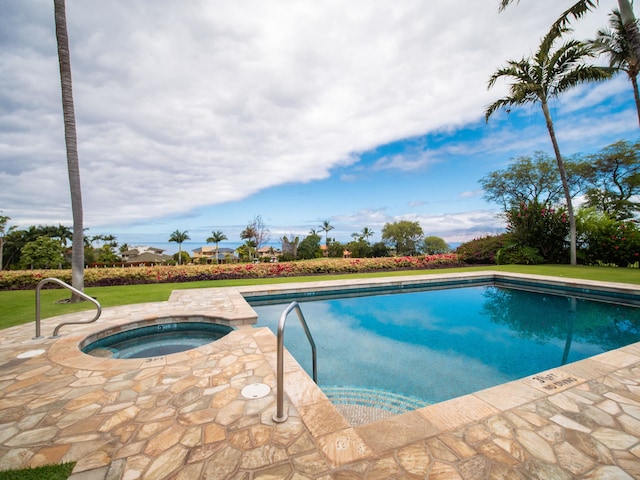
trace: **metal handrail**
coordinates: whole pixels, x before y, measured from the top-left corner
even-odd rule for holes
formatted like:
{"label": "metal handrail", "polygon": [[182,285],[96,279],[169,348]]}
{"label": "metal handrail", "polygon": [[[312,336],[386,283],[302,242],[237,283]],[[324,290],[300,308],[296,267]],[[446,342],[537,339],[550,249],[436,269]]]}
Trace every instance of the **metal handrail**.
{"label": "metal handrail", "polygon": [[47,283],[55,283],[71,291],[76,295],[81,297],[85,300],[92,302],[97,308],[97,312],[93,319],[86,321],[77,321],[63,322],[56,326],[53,332],[53,337],[57,337],[59,329],[64,325],[92,323],[100,317],[102,311],[102,307],[97,300],[87,295],[83,292],[71,286],[59,279],[50,277],[44,279],[39,282],[36,288],[36,335],[34,339],[42,338],[40,325],[41,323],[40,307],[41,303],[40,298],[40,292],[43,286]]}
{"label": "metal handrail", "polygon": [[311,347],[312,352],[313,380],[317,385],[317,372],[316,349],[315,343],[299,305],[297,301],[293,301],[282,313],[279,321],[277,335],[277,409],[276,413],[273,417],[273,421],[277,423],[281,423],[287,420],[288,414],[284,412],[284,389],[283,385],[284,369],[283,353],[284,347],[284,334],[286,319],[288,315],[292,310],[296,310],[297,315],[304,330]]}

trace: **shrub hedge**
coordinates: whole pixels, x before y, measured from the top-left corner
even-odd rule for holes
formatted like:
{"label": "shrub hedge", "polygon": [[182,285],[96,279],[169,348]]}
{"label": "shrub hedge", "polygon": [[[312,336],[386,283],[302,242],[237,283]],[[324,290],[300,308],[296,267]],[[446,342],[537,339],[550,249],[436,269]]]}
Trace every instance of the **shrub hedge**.
{"label": "shrub hedge", "polygon": [[[261,278],[331,274],[358,273],[381,271],[426,269],[464,266],[455,253],[410,257],[395,257],[356,259],[323,259],[291,262],[207,265],[153,266],[136,266],[121,268],[87,268],[84,272],[84,286],[109,286],[156,283],[168,283],[228,279]],[[34,289],[42,278],[54,277],[71,284],[71,270],[22,270],[20,271],[0,271],[0,290],[19,290]]]}

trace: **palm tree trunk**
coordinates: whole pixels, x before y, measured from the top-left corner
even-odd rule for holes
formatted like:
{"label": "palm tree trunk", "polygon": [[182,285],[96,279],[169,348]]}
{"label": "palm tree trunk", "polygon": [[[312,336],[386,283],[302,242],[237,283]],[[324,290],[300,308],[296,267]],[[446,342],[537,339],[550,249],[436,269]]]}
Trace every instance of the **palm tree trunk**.
{"label": "palm tree trunk", "polygon": [[630,77],[632,84],[634,92],[634,97],[636,105],[637,112],[639,124],[640,126],[640,94],[638,88],[637,77],[632,75]]}
{"label": "palm tree trunk", "polygon": [[[59,62],[62,96],[62,100],[68,172],[70,187],[73,224],[72,269],[72,286],[80,291],[84,290],[84,244],[83,213],[77,145],[76,127],[73,97],[69,47],[66,21],[65,0],[54,0],[55,23]],[[72,296],[72,301],[80,301],[80,297]]]}
{"label": "palm tree trunk", "polygon": [[623,25],[627,35],[627,39],[630,43],[637,59],[640,60],[640,34],[631,3],[627,0],[618,0],[619,9]]}
{"label": "palm tree trunk", "polygon": [[577,240],[576,223],[573,209],[572,200],[568,184],[566,172],[557,141],[550,112],[549,112],[547,103],[544,99],[541,104],[550,136],[556,158],[566,202],[570,229],[570,265],[577,265],[577,258],[576,249]]}
{"label": "palm tree trunk", "polygon": [[218,245],[219,245],[216,241],[216,264],[219,264],[219,249]]}

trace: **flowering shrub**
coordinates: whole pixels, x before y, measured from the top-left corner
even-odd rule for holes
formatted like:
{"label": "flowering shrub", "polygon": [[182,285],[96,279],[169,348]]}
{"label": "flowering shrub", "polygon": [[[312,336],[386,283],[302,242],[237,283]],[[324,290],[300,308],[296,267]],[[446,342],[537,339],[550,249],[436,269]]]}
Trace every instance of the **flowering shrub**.
{"label": "flowering shrub", "polygon": [[521,248],[528,247],[528,255],[526,250],[522,251],[514,257],[532,259],[524,263],[542,263],[538,261],[533,261],[536,256],[532,249],[537,250],[538,255],[547,262],[554,263],[562,263],[568,260],[567,250],[569,231],[569,226],[566,209],[562,207],[555,209],[549,206],[535,202],[522,203],[506,212],[507,222],[507,232],[510,233],[515,246]]}
{"label": "flowering shrub", "polygon": [[619,221],[604,216],[598,218],[591,218],[589,228],[581,232],[581,241],[584,248],[585,260],[592,264],[614,264],[621,267],[626,267],[640,261],[640,229],[634,220],[624,221]]}
{"label": "flowering shrub", "polygon": [[475,239],[460,245],[456,250],[459,260],[464,263],[475,264],[496,264],[496,254],[508,241],[510,236],[506,234],[490,236]]}
{"label": "flowering shrub", "polygon": [[[138,266],[119,268],[86,268],[84,275],[85,286],[105,286],[199,281],[210,280],[264,278],[330,274],[357,273],[392,270],[409,270],[443,268],[463,265],[455,253],[414,257],[396,257],[353,259],[323,259],[292,262],[245,264],[158,266],[149,267]],[[71,270],[23,270],[21,271],[0,271],[0,290],[33,289],[42,278],[55,277],[71,284]]]}

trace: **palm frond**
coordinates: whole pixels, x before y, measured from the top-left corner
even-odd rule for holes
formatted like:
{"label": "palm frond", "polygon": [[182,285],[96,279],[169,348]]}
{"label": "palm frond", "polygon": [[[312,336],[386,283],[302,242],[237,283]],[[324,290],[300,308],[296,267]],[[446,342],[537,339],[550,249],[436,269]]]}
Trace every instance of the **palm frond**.
{"label": "palm frond", "polygon": [[572,19],[579,19],[587,13],[598,6],[600,0],[580,0],[564,12],[560,16],[553,25],[552,28],[559,28],[566,27],[570,23]]}

